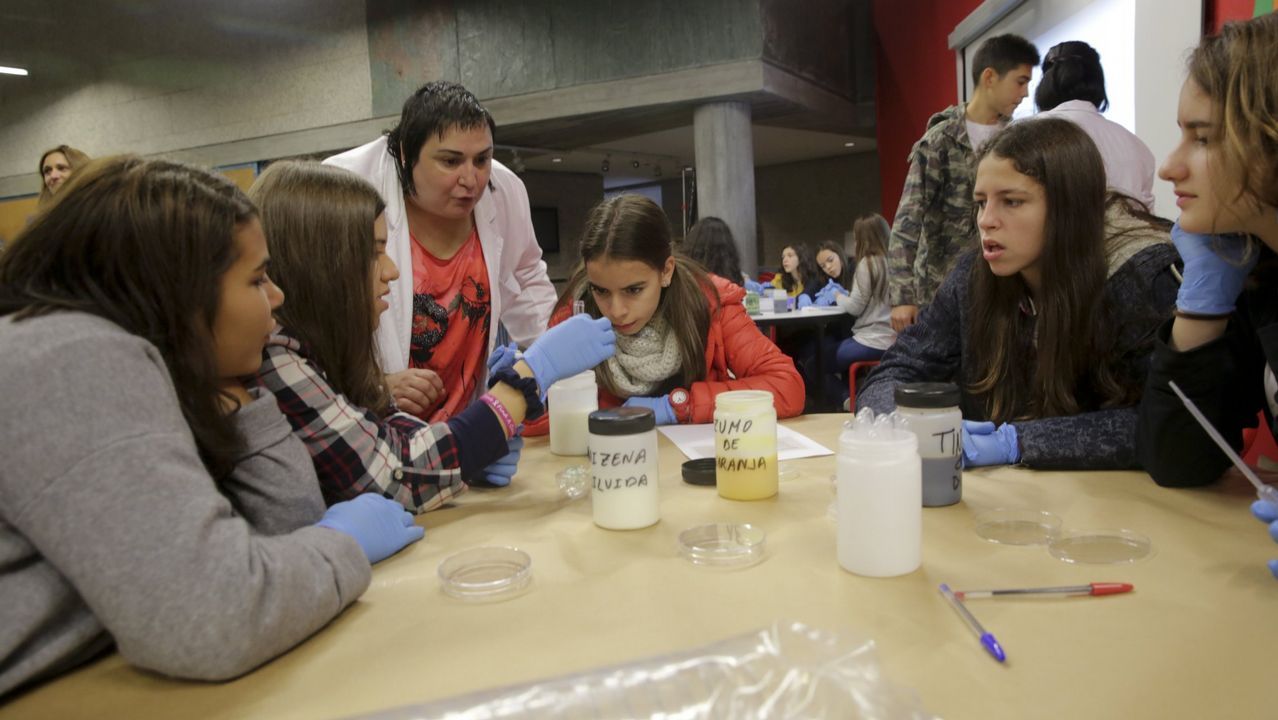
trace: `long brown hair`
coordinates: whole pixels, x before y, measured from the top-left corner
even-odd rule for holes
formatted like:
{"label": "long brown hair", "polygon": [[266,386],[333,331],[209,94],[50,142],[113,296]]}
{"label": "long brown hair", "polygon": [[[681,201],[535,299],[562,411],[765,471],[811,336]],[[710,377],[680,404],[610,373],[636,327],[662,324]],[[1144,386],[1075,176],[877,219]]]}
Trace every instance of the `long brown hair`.
{"label": "long brown hair", "polygon": [[870,281],[870,297],[879,300],[887,301],[886,274],[886,260],[887,246],[890,235],[890,228],[886,220],[878,213],[871,213],[856,220],[852,229],[855,255],[858,263],[869,261],[868,270]]}
{"label": "long brown hair", "polygon": [[817,264],[814,253],[805,243],[794,243],[783,246],[783,252],[787,247],[795,252],[797,260],[796,271],[800,276],[800,280],[796,280],[790,272],[786,272],[783,267],[779,268],[778,273],[781,277],[782,287],[788,293],[793,293],[799,282],[803,284],[803,292],[813,294],[826,284],[826,277]]}
{"label": "long brown hair", "polygon": [[335,390],[359,406],[381,414],[389,409],[390,402],[376,355],[371,274],[376,258],[373,224],[386,207],[378,192],[362,178],[347,170],[311,162],[284,161],[272,164],[258,177],[248,195],[258,205],[271,256],[271,276],[290,301],[274,313],[279,321],[307,347],[307,352],[320,367]]}
{"label": "long brown hair", "polygon": [[[639,194],[623,194],[603,201],[594,207],[587,218],[579,246],[581,262],[556,305],[556,310],[570,305],[573,300],[584,300],[591,317],[602,317],[588,286],[585,264],[593,260],[639,261],[661,273],[673,252],[672,234],[665,213],[651,200]],[[655,314],[659,314],[668,322],[680,348],[682,384],[686,386],[705,377],[705,347],[712,312],[717,309],[718,293],[709,277],[697,263],[675,254],[675,268],[669,286],[663,289]],[[605,389],[614,395],[620,395],[606,363],[595,368],[598,379]],[[715,309],[707,301],[707,293],[715,299]]]}
{"label": "long brown hair", "polygon": [[[51,154],[56,152],[64,155],[73,174],[90,161],[90,157],[82,151],[64,144],[45,150],[40,157],[37,170],[41,180],[41,188],[37,203],[37,208],[46,204],[55,196],[49,189],[44,181],[43,171],[44,167],[44,160]],[[67,181],[63,182],[64,187]]]}
{"label": "long brown hair", "polygon": [[219,280],[237,258],[233,234],[256,215],[250,200],[229,180],[201,169],[172,162],[127,156],[95,160],[79,170],[59,194],[59,201],[42,210],[0,259],[0,316],[13,315],[16,322],[65,310],[97,315],[156,346],[176,388],[176,397],[205,464],[216,479],[231,471],[244,443],[231,419],[222,411],[212,332],[219,302]]}
{"label": "long brown hair", "polygon": [[[970,277],[968,340],[969,356],[965,358],[966,388],[995,422],[1077,414],[1085,403],[1106,407],[1134,402],[1140,390],[1117,375],[1113,340],[1117,334],[1104,299],[1107,275],[1105,213],[1107,199],[1104,166],[1096,146],[1078,126],[1061,119],[1041,119],[1012,124],[989,141],[978,156],[978,164],[988,157],[1010,160],[1016,171],[1042,185],[1046,203],[1043,249],[1038,261],[1043,270],[1036,306],[1030,305],[1028,288],[1020,274],[998,278],[984,261],[973,262]],[[1094,397],[1079,399],[1080,389]]]}
{"label": "long brown hair", "polygon": [[[1245,21],[1226,23],[1219,35],[1204,39],[1188,60],[1188,75],[1213,102],[1219,112],[1215,123],[1221,139],[1219,159],[1226,176],[1238,182],[1240,194],[1254,198],[1271,207],[1278,206],[1278,78],[1275,74],[1278,63],[1278,15],[1271,13]],[[1227,178],[1215,178],[1219,182]]]}

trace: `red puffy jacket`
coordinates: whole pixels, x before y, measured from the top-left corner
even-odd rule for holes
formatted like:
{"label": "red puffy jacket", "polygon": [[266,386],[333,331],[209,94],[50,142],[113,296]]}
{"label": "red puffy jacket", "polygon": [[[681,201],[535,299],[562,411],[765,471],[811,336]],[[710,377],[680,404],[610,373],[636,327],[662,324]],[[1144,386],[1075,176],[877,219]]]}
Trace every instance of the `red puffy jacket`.
{"label": "red puffy jacket", "polygon": [[[778,418],[787,418],[802,414],[805,398],[805,385],[791,358],[780,351],[774,343],[763,335],[744,309],[742,302],[745,292],[741,287],[715,275],[710,275],[719,297],[715,298],[707,291],[707,301],[713,309],[705,348],[706,378],[689,386],[692,423],[710,423],[713,419],[716,394],[731,390],[765,390],[772,393]],[[524,435],[541,435],[548,431],[548,415],[526,425]],[[599,392],[599,408],[619,406],[623,401],[601,388]],[[570,307],[560,307],[550,318],[551,327],[568,318],[571,312]]]}

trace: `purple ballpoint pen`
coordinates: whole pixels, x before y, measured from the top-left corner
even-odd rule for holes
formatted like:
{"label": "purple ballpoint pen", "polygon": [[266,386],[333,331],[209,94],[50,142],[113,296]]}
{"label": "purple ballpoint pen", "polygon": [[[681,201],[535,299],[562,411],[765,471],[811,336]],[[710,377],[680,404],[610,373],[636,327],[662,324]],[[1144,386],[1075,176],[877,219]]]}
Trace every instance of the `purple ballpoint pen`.
{"label": "purple ballpoint pen", "polygon": [[948,585],[943,583],[939,587],[940,594],[947,600],[972,631],[977,635],[983,648],[993,657],[1001,663],[1006,661],[1006,654],[993,635],[986,630],[970,612],[962,601],[958,599]]}

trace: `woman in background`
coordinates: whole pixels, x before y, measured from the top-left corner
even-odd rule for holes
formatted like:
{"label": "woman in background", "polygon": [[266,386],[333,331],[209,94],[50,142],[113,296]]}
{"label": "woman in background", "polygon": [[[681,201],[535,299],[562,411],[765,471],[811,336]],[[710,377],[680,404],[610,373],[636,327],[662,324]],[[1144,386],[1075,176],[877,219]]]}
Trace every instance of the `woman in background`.
{"label": "woman in background", "polygon": [[86,164],[91,159],[84,152],[64,144],[45,151],[41,156],[38,167],[41,178],[41,189],[37,203],[39,207],[46,205],[54,195],[76,170]]}
{"label": "woman in background", "polygon": [[1109,105],[1105,85],[1104,74],[1097,51],[1083,41],[1066,41],[1053,46],[1044,57],[1042,64],[1043,75],[1035,93],[1035,103],[1039,112],[1034,118],[1060,118],[1075,123],[1086,132],[1096,145],[1104,163],[1108,186],[1142,202],[1152,212],[1154,201],[1152,186],[1156,159],[1143,141],[1121,125],[1102,116]]}

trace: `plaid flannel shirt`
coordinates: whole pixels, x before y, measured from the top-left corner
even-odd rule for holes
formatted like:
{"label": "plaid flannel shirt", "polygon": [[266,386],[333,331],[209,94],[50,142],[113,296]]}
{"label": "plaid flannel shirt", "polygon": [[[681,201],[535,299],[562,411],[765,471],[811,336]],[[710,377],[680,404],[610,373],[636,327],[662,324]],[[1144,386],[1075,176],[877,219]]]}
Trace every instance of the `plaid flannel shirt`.
{"label": "plaid flannel shirt", "polygon": [[466,490],[457,441],[448,423],[429,424],[411,415],[397,412],[385,418],[353,404],[331,387],[321,369],[307,357],[302,343],[277,325],[263,353],[263,361],[255,382],[272,392],[295,434],[303,440],[312,458],[325,500],[329,505],[372,491],[397,501],[411,512],[422,513],[435,509]]}

